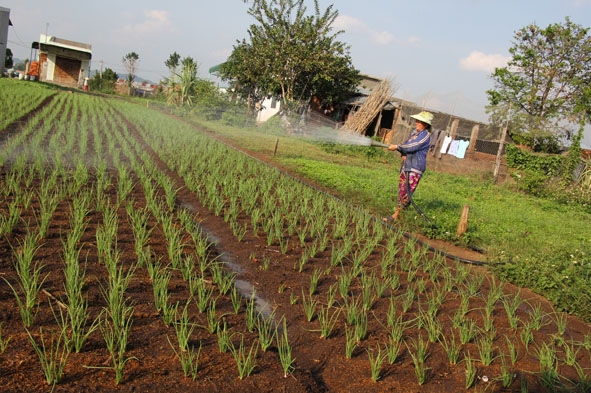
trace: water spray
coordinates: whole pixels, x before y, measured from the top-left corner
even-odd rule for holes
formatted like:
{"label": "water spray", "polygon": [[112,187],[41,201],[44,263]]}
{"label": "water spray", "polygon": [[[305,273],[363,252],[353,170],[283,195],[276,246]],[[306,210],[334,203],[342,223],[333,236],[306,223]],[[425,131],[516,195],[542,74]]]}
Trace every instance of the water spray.
{"label": "water spray", "polygon": [[302,130],[302,135],[298,136],[305,139],[344,145],[366,146],[367,147],[371,146],[384,148],[388,148],[390,145],[373,140],[369,137],[346,129],[337,129],[326,127],[312,127]]}
{"label": "water spray", "polygon": [[372,140],[371,139],[370,146],[372,146],[385,148],[389,148],[390,145],[376,141]]}

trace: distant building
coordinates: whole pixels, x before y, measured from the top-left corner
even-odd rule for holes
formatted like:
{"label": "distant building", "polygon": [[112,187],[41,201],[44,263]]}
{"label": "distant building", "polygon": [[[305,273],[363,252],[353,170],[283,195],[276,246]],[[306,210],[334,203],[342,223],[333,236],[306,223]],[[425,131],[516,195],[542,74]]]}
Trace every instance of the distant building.
{"label": "distant building", "polygon": [[92,56],[91,45],[63,39],[52,36],[48,36],[41,34],[39,42],[33,42],[32,48],[38,50],[37,60],[31,62],[29,69],[28,74],[37,78],[42,81],[50,82],[66,86],[82,88],[85,78],[89,76],[90,67],[90,63]]}
{"label": "distant building", "polygon": [[6,57],[6,53],[8,38],[8,29],[12,24],[9,18],[10,16],[10,9],[2,7],[0,7],[0,76],[4,72],[4,68]]}
{"label": "distant building", "polygon": [[131,85],[131,94],[130,93],[130,87],[127,80],[123,78],[119,78],[115,83],[115,92],[119,94],[128,94],[143,97],[147,97],[151,96],[157,92],[160,86],[156,84],[146,81],[137,82],[133,81]]}

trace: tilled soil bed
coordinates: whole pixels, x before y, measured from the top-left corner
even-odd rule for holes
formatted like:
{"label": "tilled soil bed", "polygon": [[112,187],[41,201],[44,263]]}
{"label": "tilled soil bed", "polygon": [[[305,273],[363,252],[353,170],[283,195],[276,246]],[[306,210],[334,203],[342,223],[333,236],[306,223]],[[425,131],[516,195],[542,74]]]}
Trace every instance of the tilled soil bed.
{"label": "tilled soil bed", "polygon": [[[344,297],[339,289],[355,255],[335,267],[331,246],[317,252],[303,265],[299,264],[305,251],[295,233],[286,248],[249,229],[238,238],[222,214],[206,208],[177,172],[168,167],[143,133],[127,118],[124,110],[109,112],[128,134],[115,145],[137,145],[177,190],[169,226],[153,213],[148,213],[145,227],[150,234],[143,248],[150,254],[139,255],[130,210],[150,212],[150,203],[135,171],[130,171],[132,187],[122,200],[116,163],[136,160],[136,156],[109,157],[106,172],[111,180],[104,184],[91,164],[88,178],[79,181],[75,165],[60,171],[55,183],[61,187],[45,231],[41,232],[44,195],[53,166],[50,161],[44,170],[25,160],[23,176],[15,176],[20,150],[26,155],[27,136],[1,168],[0,183],[4,191],[0,206],[3,221],[9,220],[11,209],[20,208],[19,220],[0,236],[0,304],[1,342],[7,345],[0,357],[0,384],[2,392],[171,392],[194,391],[229,392],[448,392],[475,391],[500,392],[583,391],[590,386],[581,377],[590,367],[591,328],[576,318],[555,312],[551,304],[536,294],[495,280],[485,267],[462,263],[457,259],[481,260],[479,254],[438,243],[450,256],[435,252],[411,237],[399,235],[390,274],[382,271],[386,242],[382,242],[363,260],[364,274],[353,275]],[[59,321],[67,321],[70,300],[65,286],[66,249],[73,225],[74,203],[88,197],[81,234],[73,246],[84,278],[83,294],[88,303],[84,331],[90,332],[80,351],[57,357],[65,362],[63,374],[54,386],[49,385],[33,344],[45,343],[47,352],[58,345]],[[113,360],[105,340],[112,315],[107,311],[109,295],[114,291],[106,261],[114,258],[116,269],[130,277],[124,294],[130,317],[127,344],[115,360],[122,362],[121,380],[117,381]],[[22,282],[17,274],[18,258],[31,240],[37,241],[31,264],[39,269],[41,283],[32,308],[32,322],[26,328],[18,300],[25,299]],[[270,321],[282,338],[285,325],[294,363],[287,373],[283,369],[276,337],[264,351],[260,345],[265,321]],[[186,355],[179,347],[176,328],[185,309],[192,329],[188,347],[195,350],[194,375],[184,373],[179,358]],[[191,298],[191,283],[182,267],[171,268],[176,249],[168,247],[172,239],[165,228],[178,228],[181,261],[192,261],[191,270],[202,284]],[[114,125],[106,123],[88,135],[88,152],[113,152],[107,141]],[[165,274],[168,298],[158,308],[154,272]],[[219,284],[217,265],[223,267],[223,277],[233,277],[239,304]],[[253,354],[254,370],[239,377],[240,355]],[[243,212],[237,216],[237,226],[251,229],[252,219]],[[49,147],[59,127],[50,125],[42,145]],[[219,348],[224,329],[236,352]],[[204,237],[208,246],[205,258],[200,252],[195,232]],[[105,253],[109,217],[117,224]],[[79,113],[64,114],[71,125],[81,117]],[[491,293],[500,288],[503,294],[490,306]],[[187,216],[199,230],[187,232]],[[18,136],[24,127],[9,127],[12,136]],[[426,350],[424,362],[417,360],[422,345]],[[166,192],[157,186],[156,195],[164,201]],[[450,349],[456,347],[457,361],[450,360]],[[209,301],[200,302],[204,293],[210,293]],[[467,371],[473,373],[474,380],[467,383]],[[318,279],[315,290],[310,290],[314,276]],[[395,340],[397,328],[402,330],[400,341]],[[253,308],[259,324],[252,325]],[[80,145],[74,144],[72,153],[81,151]],[[371,363],[382,357],[383,364]]]}

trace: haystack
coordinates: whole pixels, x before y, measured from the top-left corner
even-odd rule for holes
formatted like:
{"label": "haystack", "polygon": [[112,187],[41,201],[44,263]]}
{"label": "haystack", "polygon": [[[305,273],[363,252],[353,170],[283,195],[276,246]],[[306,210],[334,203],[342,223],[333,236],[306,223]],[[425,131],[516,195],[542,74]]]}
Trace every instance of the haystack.
{"label": "haystack", "polygon": [[390,79],[383,79],[376,87],[368,97],[365,103],[361,106],[359,110],[352,115],[350,115],[342,127],[358,134],[365,134],[368,127],[383,108],[386,103],[391,99],[393,93]]}

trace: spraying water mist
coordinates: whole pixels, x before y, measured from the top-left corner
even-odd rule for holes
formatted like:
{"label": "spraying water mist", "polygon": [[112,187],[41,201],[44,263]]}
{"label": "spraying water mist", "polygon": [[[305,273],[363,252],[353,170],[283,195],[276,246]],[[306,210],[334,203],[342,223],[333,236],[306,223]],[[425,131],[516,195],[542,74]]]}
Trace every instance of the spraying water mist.
{"label": "spraying water mist", "polygon": [[303,132],[302,138],[325,142],[347,145],[368,146],[387,147],[390,145],[375,141],[368,137],[343,128],[339,130],[327,127],[320,127],[318,128],[306,128]]}

